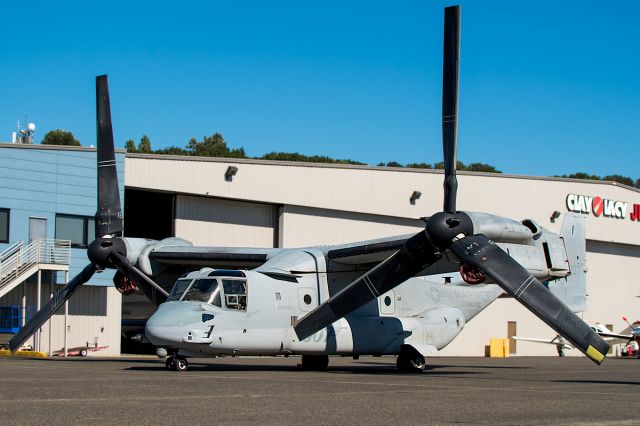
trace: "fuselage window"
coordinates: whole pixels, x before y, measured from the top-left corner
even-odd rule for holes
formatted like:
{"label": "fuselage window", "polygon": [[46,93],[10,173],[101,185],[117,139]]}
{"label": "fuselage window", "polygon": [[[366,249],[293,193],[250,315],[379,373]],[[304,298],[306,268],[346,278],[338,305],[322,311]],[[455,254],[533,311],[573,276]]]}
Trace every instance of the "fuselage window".
{"label": "fuselage window", "polygon": [[[218,283],[216,279],[209,278],[195,279],[194,281],[186,292],[182,300],[187,301],[198,301],[216,304],[216,305],[220,306],[220,301]],[[217,303],[215,302],[217,297]]]}
{"label": "fuselage window", "polygon": [[226,308],[236,310],[246,311],[247,305],[247,283],[243,280],[222,279]]}
{"label": "fuselage window", "polygon": [[180,279],[176,281],[171,292],[167,298],[167,301],[179,301],[182,296],[189,285],[192,281],[192,279]]}

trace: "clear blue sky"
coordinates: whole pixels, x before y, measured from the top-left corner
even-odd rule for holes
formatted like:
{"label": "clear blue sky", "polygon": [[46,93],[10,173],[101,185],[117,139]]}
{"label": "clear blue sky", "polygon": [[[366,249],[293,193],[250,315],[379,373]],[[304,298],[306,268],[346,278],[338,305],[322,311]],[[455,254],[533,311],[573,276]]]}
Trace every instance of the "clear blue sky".
{"label": "clear blue sky", "polygon": [[[112,1],[42,2],[7,0],[2,2],[0,33],[0,141],[9,141],[18,119],[36,122],[38,143],[48,130],[60,128],[72,131],[83,145],[95,144],[95,76],[106,72],[109,76],[116,146],[147,133],[154,148],[185,145],[190,138],[221,132],[231,147],[244,147],[248,155],[257,156],[275,150],[353,159],[372,164],[394,160],[401,163],[441,161],[441,87],[443,7],[452,2],[432,1],[224,1]],[[599,1],[462,1],[462,20],[459,147],[460,161],[489,163],[510,174],[551,175],[582,171],[602,175],[617,173],[636,178],[640,177],[636,163],[640,153],[640,3],[636,1],[607,2]]]}

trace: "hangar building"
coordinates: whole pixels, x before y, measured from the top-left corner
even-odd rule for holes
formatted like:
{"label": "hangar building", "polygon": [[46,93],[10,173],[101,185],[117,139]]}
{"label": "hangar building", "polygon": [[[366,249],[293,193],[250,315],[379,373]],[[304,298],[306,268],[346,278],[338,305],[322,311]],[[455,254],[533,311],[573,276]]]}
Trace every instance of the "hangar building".
{"label": "hangar building", "polygon": [[[417,232],[424,227],[420,217],[442,210],[442,172],[434,170],[268,161],[127,154],[125,172],[128,206],[134,196],[148,206],[152,206],[157,228],[191,241],[196,245],[270,247],[294,247],[341,243]],[[560,233],[563,213],[573,210],[585,214],[587,231],[588,298],[583,318],[589,323],[599,322],[611,325],[616,332],[627,326],[620,317],[640,314],[640,284],[636,280],[634,271],[640,267],[640,224],[638,214],[640,194],[636,189],[610,182],[467,172],[459,172],[458,210],[483,211],[520,220],[531,218],[547,229]],[[510,334],[551,339],[556,333],[513,299],[501,297],[466,326],[463,332],[440,354],[482,356],[491,337],[506,337]],[[518,341],[514,349],[518,355],[557,354],[554,346]],[[594,212],[593,202],[599,196],[605,209]],[[135,221],[149,220],[149,208],[135,213],[144,215]],[[133,213],[125,210],[125,221],[131,225]],[[412,200],[413,193],[421,196]]]}
{"label": "hangar building", "polygon": [[[424,227],[420,217],[442,210],[442,172],[433,170],[195,157],[125,154],[118,152],[119,181],[124,183],[125,236],[159,239],[175,235],[203,246],[290,247],[342,243],[417,232]],[[639,315],[640,289],[633,272],[640,267],[639,191],[622,185],[607,182],[466,172],[459,172],[458,210],[483,211],[520,220],[531,218],[548,229],[559,233],[564,212],[575,211],[584,214],[587,222],[588,308],[582,315],[586,322],[610,324],[616,332],[626,327],[621,317]],[[463,331],[441,354],[482,356],[490,338],[514,335],[551,339],[556,334],[513,299],[501,297],[467,325]],[[7,188],[7,174],[0,173],[0,209],[11,210],[11,239],[0,247],[0,251],[14,241],[14,223],[20,201],[10,205]],[[58,148],[66,160],[70,156],[92,156],[91,166],[87,165],[85,189],[95,195],[95,173],[90,177],[89,167],[95,169],[95,151],[87,148]],[[556,355],[555,347],[519,341],[513,349],[517,355]],[[94,202],[81,213],[72,213],[61,203],[50,211],[52,225],[56,214],[94,215]],[[43,146],[24,148],[0,144],[2,159],[8,151],[35,153]],[[119,313],[100,317],[106,320],[105,330],[120,326]],[[108,287],[105,295],[108,307],[121,301],[113,288]],[[85,261],[77,262],[72,257],[71,268],[81,268]],[[43,187],[42,192],[64,191],[59,188]],[[0,306],[7,306],[7,295],[0,298]],[[91,339],[98,324],[82,340]],[[14,295],[11,304],[17,304],[21,296]],[[48,231],[52,237],[57,235],[53,229]],[[26,218],[29,212],[19,212]]]}

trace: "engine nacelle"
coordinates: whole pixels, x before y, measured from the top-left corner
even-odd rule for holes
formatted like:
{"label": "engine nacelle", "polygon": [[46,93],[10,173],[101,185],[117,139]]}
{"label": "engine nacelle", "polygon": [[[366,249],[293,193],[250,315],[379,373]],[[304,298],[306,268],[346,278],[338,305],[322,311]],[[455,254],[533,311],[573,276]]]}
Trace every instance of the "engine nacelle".
{"label": "engine nacelle", "polygon": [[539,235],[539,226],[529,219],[525,221],[527,224],[531,223],[535,225],[536,230],[520,222],[507,218],[486,213],[470,212],[465,212],[472,221],[474,234],[483,234],[493,241],[498,242],[525,243],[531,243],[533,239]]}

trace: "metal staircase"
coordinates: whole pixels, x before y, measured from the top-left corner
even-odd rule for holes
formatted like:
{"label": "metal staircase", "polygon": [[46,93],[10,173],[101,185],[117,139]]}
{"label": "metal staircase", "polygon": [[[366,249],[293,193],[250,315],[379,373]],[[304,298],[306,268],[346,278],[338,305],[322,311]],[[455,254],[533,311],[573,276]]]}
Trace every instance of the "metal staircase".
{"label": "metal staircase", "polygon": [[8,293],[14,288],[39,270],[68,270],[70,261],[71,249],[71,242],[67,240],[45,239],[35,240],[25,247],[23,242],[19,241],[11,245],[0,254],[0,298]]}

